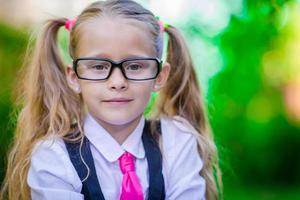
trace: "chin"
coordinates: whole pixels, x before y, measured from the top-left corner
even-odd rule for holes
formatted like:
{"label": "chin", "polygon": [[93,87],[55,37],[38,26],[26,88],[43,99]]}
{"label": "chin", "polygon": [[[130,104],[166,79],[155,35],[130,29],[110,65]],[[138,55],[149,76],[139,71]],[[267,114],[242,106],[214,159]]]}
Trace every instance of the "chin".
{"label": "chin", "polygon": [[103,116],[98,116],[96,117],[98,122],[101,124],[111,125],[120,126],[126,125],[137,120],[139,120],[142,115],[142,113],[138,115],[130,116],[127,115],[121,116],[120,117],[121,113],[117,113],[116,115],[112,115],[108,116],[109,115]]}

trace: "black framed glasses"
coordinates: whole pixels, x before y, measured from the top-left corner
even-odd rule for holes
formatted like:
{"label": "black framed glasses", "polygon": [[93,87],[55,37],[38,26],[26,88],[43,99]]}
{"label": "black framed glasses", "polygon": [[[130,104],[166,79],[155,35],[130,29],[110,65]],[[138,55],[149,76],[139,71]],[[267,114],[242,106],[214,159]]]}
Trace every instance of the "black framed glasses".
{"label": "black framed glasses", "polygon": [[79,79],[98,81],[101,80],[107,80],[113,72],[114,68],[119,68],[124,76],[127,80],[140,81],[156,79],[161,69],[162,65],[162,61],[157,58],[134,58],[126,59],[116,62],[112,60],[103,58],[98,58],[89,57],[85,58],[79,58],[73,61],[73,68],[76,74]]}

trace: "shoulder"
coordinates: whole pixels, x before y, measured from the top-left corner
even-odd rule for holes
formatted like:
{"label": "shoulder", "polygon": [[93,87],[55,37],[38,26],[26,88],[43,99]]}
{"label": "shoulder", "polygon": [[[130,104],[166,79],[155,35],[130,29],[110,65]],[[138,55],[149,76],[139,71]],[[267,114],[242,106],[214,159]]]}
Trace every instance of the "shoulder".
{"label": "shoulder", "polygon": [[68,169],[69,171],[72,167],[72,164],[70,160],[69,155],[64,142],[63,139],[56,137],[52,137],[50,138],[44,139],[38,142],[34,147],[31,156],[31,166],[32,168],[33,166],[36,171],[44,170],[46,169],[52,171],[64,171],[64,169]]}
{"label": "shoulder", "polygon": [[195,133],[197,132],[193,126],[187,121],[188,120],[182,117],[177,115],[172,117],[168,117],[168,116],[163,115],[160,117],[162,124],[163,122],[166,126],[174,128],[179,130],[184,133],[196,134]]}
{"label": "shoulder", "polygon": [[44,139],[36,143],[33,149],[32,154],[32,158],[41,157],[41,158],[44,157],[44,158],[48,156],[53,157],[61,157],[67,156],[67,151],[64,142],[61,138],[56,137],[52,137],[50,138]]}
{"label": "shoulder", "polygon": [[160,119],[161,121],[162,143],[162,148],[163,152],[169,161],[171,157],[184,156],[184,152],[192,152],[195,156],[199,156],[197,148],[197,138],[199,135],[198,133],[189,122],[185,119],[179,116],[170,117],[163,116],[162,115]]}
{"label": "shoulder", "polygon": [[38,172],[42,170],[48,170],[53,171],[58,170],[58,171],[64,168],[68,165],[70,164],[69,161],[70,159],[63,140],[59,138],[55,137],[50,137],[52,138],[45,139],[40,141],[36,143],[33,149],[31,156],[31,168]]}
{"label": "shoulder", "polygon": [[165,116],[161,116],[160,118],[161,122],[161,127],[163,140],[167,140],[169,144],[170,143],[176,143],[178,146],[178,143],[183,143],[188,141],[192,141],[196,142],[196,138],[198,134],[194,127],[184,118],[179,116],[169,117]]}
{"label": "shoulder", "polygon": [[29,184],[35,185],[36,183],[41,182],[45,183],[48,181],[53,179],[53,177],[63,180],[72,184],[74,188],[79,188],[81,187],[79,178],[78,177],[76,171],[71,162],[64,142],[61,138],[55,137],[45,139],[38,142],[34,147],[31,156],[30,166],[28,176],[28,180]]}

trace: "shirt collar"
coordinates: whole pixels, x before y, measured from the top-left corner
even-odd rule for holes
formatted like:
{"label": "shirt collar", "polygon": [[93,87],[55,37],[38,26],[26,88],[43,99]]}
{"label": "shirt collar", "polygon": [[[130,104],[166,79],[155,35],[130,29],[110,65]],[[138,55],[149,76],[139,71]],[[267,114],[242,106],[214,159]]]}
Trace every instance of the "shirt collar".
{"label": "shirt collar", "polygon": [[89,140],[102,155],[110,162],[114,162],[126,151],[130,153],[136,157],[136,158],[141,159],[145,157],[145,153],[141,139],[144,125],[145,121],[144,117],[142,116],[137,126],[134,130],[126,139],[122,145],[119,144],[100,124],[89,114],[87,114],[84,124],[84,131],[86,136]]}

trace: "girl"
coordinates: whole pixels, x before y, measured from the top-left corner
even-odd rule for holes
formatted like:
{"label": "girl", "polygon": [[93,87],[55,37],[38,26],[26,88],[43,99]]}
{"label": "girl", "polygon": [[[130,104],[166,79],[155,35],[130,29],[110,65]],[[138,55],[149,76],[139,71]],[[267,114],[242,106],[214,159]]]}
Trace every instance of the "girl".
{"label": "girl", "polygon": [[[93,3],[88,7],[73,21],[62,19],[51,20],[45,26],[37,40],[31,63],[24,74],[21,92],[22,108],[19,114],[14,145],[9,155],[7,173],[2,191],[2,198],[14,199],[65,199],[75,200],[90,199],[175,199],[180,200],[191,199],[217,199],[220,176],[216,150],[205,114],[193,64],[183,39],[175,27],[171,26],[163,27],[151,12],[131,0],[110,0]],[[67,66],[62,61],[57,44],[57,32],[64,25],[70,30],[70,54],[73,60],[73,67]],[[155,112],[152,113],[151,122],[143,118],[143,112],[153,91],[159,91]],[[163,31],[168,34],[168,45],[166,62],[162,64],[163,40]]]}

